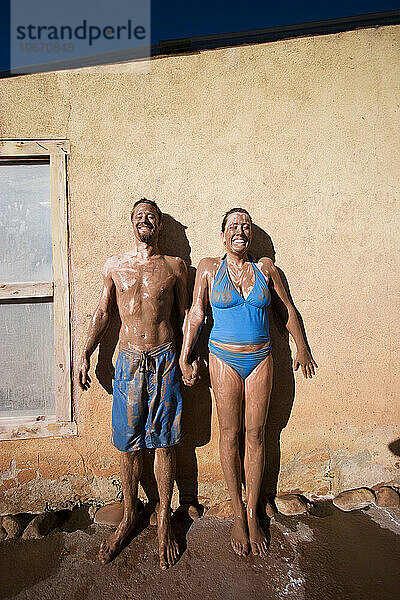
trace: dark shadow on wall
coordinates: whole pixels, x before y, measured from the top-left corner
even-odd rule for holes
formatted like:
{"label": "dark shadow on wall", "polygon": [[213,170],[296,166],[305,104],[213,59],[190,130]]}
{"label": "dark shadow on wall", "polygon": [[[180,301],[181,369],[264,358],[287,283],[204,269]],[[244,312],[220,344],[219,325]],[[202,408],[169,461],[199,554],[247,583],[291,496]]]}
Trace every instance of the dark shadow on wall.
{"label": "dark shadow on wall", "polygon": [[400,439],[397,439],[390,443],[389,443],[388,447],[389,449],[395,456],[400,457]]}
{"label": "dark shadow on wall", "polygon": [[[281,456],[280,444],[281,434],[289,420],[295,398],[295,383],[292,365],[292,357],[289,342],[289,335],[285,325],[288,317],[286,308],[276,293],[271,289],[272,298],[269,312],[270,322],[270,332],[274,365],[274,376],[269,409],[267,419],[265,439],[266,461],[262,487],[261,499],[264,504],[267,500],[272,500],[276,496]],[[266,256],[275,262],[276,252],[271,238],[263,229],[253,224],[253,241],[250,251],[254,259],[258,261],[261,257]],[[294,307],[295,305],[291,296],[288,281],[283,271],[277,266],[283,284]],[[295,307],[306,341],[307,340],[303,321],[299,312]]]}
{"label": "dark shadow on wall", "polygon": [[[201,380],[195,387],[191,388],[181,385],[183,400],[182,427],[183,437],[181,442],[176,448],[176,474],[175,478],[179,492],[179,500],[181,505],[190,504],[198,504],[198,467],[195,449],[207,444],[210,440],[211,430],[211,397],[209,387],[208,373],[203,370]],[[196,270],[191,263],[191,248],[186,233],[187,227],[168,214],[163,214],[163,227],[160,233],[159,244],[160,250],[163,254],[180,257],[185,263],[188,269],[189,304],[191,304]],[[141,482],[148,498],[153,501],[157,499],[157,489],[152,467],[154,460],[154,454],[149,452],[146,456],[145,461],[144,475]],[[179,357],[182,340],[182,335],[176,312],[173,312],[172,320]],[[204,348],[199,347],[200,355],[204,358]]]}
{"label": "dark shadow on wall", "polygon": [[251,244],[250,253],[257,262],[261,257],[269,257],[274,263],[276,254],[271,237],[261,228],[257,225],[254,222],[252,226],[253,239]]}
{"label": "dark shadow on wall", "polygon": [[121,321],[117,307],[115,304],[111,317],[110,323],[106,332],[100,342],[99,347],[98,360],[95,372],[97,378],[100,384],[105,390],[107,393],[112,394],[112,381],[114,377],[114,366],[112,361],[116,346],[118,342]]}
{"label": "dark shadow on wall", "polygon": [[[176,447],[176,480],[181,504],[198,504],[198,469],[195,448],[206,444],[210,441],[211,427],[211,398],[209,388],[208,372],[203,372],[201,382],[192,389],[181,385],[183,400],[182,442]],[[191,249],[186,233],[186,227],[168,214],[163,214],[163,227],[160,233],[159,244],[161,253],[182,258],[188,269],[188,283],[191,302],[196,270],[191,264]],[[95,372],[99,382],[108,393],[112,395],[112,381],[114,374],[113,357],[118,340],[121,323],[117,307],[115,307],[108,330],[100,343],[97,367]],[[149,451],[145,453],[143,473],[141,483],[150,502],[154,503],[158,500],[156,483],[153,472],[154,452]],[[174,311],[172,317],[178,356],[180,351],[182,336],[177,315]],[[206,350],[200,345],[201,356],[205,355]]]}

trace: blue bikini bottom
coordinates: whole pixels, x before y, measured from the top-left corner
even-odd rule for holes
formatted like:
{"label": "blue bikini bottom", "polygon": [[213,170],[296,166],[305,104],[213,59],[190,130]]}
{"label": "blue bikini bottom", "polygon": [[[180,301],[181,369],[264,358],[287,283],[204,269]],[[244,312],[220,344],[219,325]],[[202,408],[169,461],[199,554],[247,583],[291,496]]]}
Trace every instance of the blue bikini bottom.
{"label": "blue bikini bottom", "polygon": [[233,368],[245,380],[251,373],[271,352],[271,346],[266,347],[256,351],[241,353],[232,352],[215,345],[210,339],[209,342],[209,349],[211,353]]}

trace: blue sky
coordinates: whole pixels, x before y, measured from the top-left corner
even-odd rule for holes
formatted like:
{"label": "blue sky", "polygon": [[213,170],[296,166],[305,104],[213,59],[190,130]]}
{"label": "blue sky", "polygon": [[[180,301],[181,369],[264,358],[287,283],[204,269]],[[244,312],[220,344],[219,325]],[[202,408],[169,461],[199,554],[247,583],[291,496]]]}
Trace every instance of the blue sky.
{"label": "blue sky", "polygon": [[323,20],[396,9],[400,9],[400,0],[394,1],[386,0],[338,0],[333,1],[303,0],[281,0],[277,2],[257,0],[245,0],[241,2],[234,1],[204,0],[200,3],[181,0],[152,0],[152,37],[153,43],[161,39],[168,39],[247,30]]}
{"label": "blue sky", "polygon": [[[200,3],[187,0],[155,0],[151,1],[152,44],[162,40],[257,29],[330,19],[355,15],[399,9],[400,0],[338,0],[334,2],[305,0],[302,2],[294,0],[281,0],[277,2],[257,0],[247,0],[240,2],[233,0],[204,0]],[[9,22],[10,0],[0,0],[0,71],[7,70],[9,66]]]}

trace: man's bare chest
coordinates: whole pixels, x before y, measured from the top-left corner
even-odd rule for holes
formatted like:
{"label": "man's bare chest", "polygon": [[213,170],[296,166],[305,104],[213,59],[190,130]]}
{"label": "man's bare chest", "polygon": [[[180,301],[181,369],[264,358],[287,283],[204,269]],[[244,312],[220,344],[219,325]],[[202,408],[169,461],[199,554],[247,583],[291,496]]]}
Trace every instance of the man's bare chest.
{"label": "man's bare chest", "polygon": [[175,284],[176,278],[175,274],[163,263],[154,264],[144,264],[122,265],[115,269],[112,274],[115,285],[118,298],[134,299],[136,300],[145,299],[161,301],[167,298],[172,292]]}

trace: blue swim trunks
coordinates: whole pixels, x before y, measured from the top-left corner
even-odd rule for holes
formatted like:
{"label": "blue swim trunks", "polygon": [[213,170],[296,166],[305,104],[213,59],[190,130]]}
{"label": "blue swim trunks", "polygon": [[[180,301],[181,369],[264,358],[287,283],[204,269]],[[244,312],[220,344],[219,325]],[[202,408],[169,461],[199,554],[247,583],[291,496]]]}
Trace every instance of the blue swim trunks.
{"label": "blue swim trunks", "polygon": [[145,448],[161,448],[175,445],[180,442],[181,430],[182,399],[179,383],[175,348],[171,342],[148,351],[120,350],[117,359],[113,389],[112,428],[112,443],[118,450],[127,452]]}

